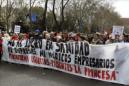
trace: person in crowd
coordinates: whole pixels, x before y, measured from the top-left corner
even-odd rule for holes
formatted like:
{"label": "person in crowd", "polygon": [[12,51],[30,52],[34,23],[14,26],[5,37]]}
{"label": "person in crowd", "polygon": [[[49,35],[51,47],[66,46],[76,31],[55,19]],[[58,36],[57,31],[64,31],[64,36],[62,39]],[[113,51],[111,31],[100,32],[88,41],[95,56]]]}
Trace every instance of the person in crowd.
{"label": "person in crowd", "polygon": [[89,43],[91,44],[94,37],[93,38],[93,34],[88,34],[87,37]]}
{"label": "person in crowd", "polygon": [[85,34],[70,32],[71,33],[65,32],[66,33],[60,32],[53,32],[43,31],[43,33],[39,32],[40,31],[36,31],[32,33],[25,33],[15,34],[15,33],[10,37],[7,33],[5,33],[3,38],[9,40],[10,40],[11,37],[11,40],[11,41],[20,40],[18,41],[22,40],[26,40],[30,39],[34,40],[35,39],[40,40],[45,39],[50,40],[54,42],[68,42],[83,41],[87,41],[91,44],[107,44],[114,43],[125,42],[129,42],[129,39],[127,35],[124,35],[122,39],[120,36],[121,35],[115,35],[113,38],[112,34],[107,33],[103,33],[97,32],[94,34]]}
{"label": "person in crowd", "polygon": [[57,33],[55,37],[56,37],[56,42],[62,42],[62,33]]}
{"label": "person in crowd", "polygon": [[19,34],[16,33],[15,32],[11,38],[11,40],[19,40]]}
{"label": "person in crowd", "polygon": [[55,32],[50,32],[50,40],[54,42],[56,41],[55,36]]}
{"label": "person in crowd", "polygon": [[34,32],[31,32],[27,35],[29,35],[29,39],[32,39],[34,36]]}
{"label": "person in crowd", "polygon": [[102,42],[100,33],[96,32],[98,33],[94,34],[94,36],[92,40],[92,44],[103,44],[103,40]]}
{"label": "person in crowd", "polygon": [[10,40],[11,38],[9,34],[7,33],[6,33],[1,37],[6,40]]}
{"label": "person in crowd", "polygon": [[109,44],[113,43],[113,40],[112,35],[110,35],[107,37],[107,41],[106,39],[105,44]]}
{"label": "person in crowd", "polygon": [[96,43],[97,44],[104,44],[103,35],[101,34],[98,35],[98,39]]}
{"label": "person in crowd", "polygon": [[106,42],[109,38],[110,40],[109,35],[109,34],[105,32],[103,35],[103,44],[106,44]]}
{"label": "person in crowd", "polygon": [[77,33],[74,37],[74,41],[81,41],[80,33]]}
{"label": "person in crowd", "polygon": [[0,64],[1,62],[3,50],[2,47],[3,40],[2,39],[2,35],[0,33]]}
{"label": "person in crowd", "polygon": [[42,39],[43,37],[41,33],[37,32],[36,31],[33,38],[36,39]]}
{"label": "person in crowd", "polygon": [[67,42],[68,40],[68,34],[67,33],[63,33],[62,36],[62,40],[63,42]]}
{"label": "person in crowd", "polygon": [[45,34],[45,39],[50,40],[50,34],[48,33]]}
{"label": "person in crowd", "polygon": [[120,38],[120,35],[116,34],[114,39],[113,42],[114,43],[118,43],[122,42],[122,38]]}
{"label": "person in crowd", "polygon": [[71,32],[71,33],[68,34],[68,41],[70,42],[74,42],[74,38],[76,35],[76,34]]}
{"label": "person in crowd", "polygon": [[129,43],[129,39],[128,35],[124,34],[124,40],[123,41],[127,43],[128,41]]}

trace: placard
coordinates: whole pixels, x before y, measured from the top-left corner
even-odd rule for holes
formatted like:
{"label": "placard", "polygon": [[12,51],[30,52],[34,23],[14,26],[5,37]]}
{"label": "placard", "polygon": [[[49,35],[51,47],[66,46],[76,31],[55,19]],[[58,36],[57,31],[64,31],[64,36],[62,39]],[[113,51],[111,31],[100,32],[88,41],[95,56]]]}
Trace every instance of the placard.
{"label": "placard", "polygon": [[119,36],[123,35],[124,30],[124,26],[113,26],[113,32],[112,30],[113,35],[121,35]]}
{"label": "placard", "polygon": [[20,33],[21,26],[17,25],[15,25],[14,32],[15,33]]}

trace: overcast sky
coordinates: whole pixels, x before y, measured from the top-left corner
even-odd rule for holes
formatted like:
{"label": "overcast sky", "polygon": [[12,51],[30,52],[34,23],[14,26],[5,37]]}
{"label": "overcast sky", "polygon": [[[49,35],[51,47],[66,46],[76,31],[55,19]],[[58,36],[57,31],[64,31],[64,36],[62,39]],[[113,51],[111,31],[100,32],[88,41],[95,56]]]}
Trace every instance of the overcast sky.
{"label": "overcast sky", "polygon": [[113,5],[115,7],[115,11],[116,11],[122,16],[120,17],[129,18],[129,0],[116,0]]}

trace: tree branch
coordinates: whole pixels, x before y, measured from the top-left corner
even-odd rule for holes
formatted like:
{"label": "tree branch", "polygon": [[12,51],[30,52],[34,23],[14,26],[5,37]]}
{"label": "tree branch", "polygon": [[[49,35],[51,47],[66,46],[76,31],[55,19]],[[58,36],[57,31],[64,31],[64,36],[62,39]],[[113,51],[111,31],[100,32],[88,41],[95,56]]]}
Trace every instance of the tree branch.
{"label": "tree branch", "polygon": [[63,9],[64,9],[70,0],[67,0],[63,7]]}

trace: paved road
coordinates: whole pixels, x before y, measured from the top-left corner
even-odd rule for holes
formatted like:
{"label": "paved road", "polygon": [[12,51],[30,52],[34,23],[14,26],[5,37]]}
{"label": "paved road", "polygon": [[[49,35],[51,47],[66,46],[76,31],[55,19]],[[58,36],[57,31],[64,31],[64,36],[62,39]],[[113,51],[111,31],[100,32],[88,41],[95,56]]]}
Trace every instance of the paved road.
{"label": "paved road", "polygon": [[25,65],[21,65],[6,63],[2,63],[2,66],[0,63],[0,86],[124,86],[122,85],[121,85],[110,83],[103,82],[95,80],[88,79],[72,75],[61,72],[48,69],[39,68],[26,66]]}

